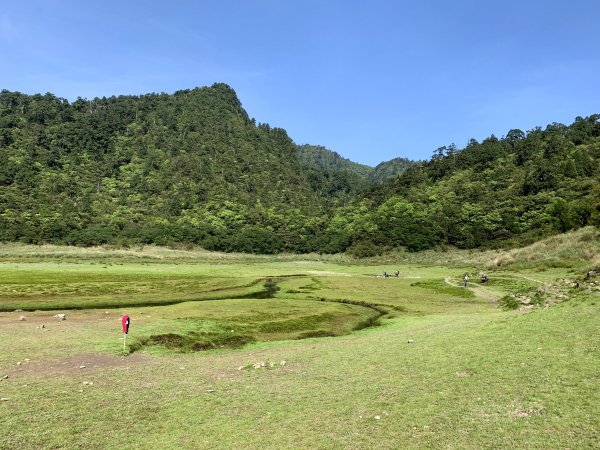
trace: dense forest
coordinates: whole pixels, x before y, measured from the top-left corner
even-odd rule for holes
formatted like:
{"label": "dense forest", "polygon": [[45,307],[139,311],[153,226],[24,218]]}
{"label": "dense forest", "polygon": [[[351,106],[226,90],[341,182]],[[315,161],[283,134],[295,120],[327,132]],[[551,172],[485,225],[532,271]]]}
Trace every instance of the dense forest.
{"label": "dense forest", "polygon": [[336,152],[329,150],[324,147],[304,144],[297,146],[297,154],[304,171],[309,173],[309,179],[316,190],[325,188],[324,194],[328,192],[338,197],[341,195],[352,196],[364,190],[374,184],[379,184],[390,178],[395,177],[403,173],[407,168],[417,163],[405,158],[396,158],[378,164],[375,168],[365,165],[356,163],[344,158]]}
{"label": "dense forest", "polygon": [[480,143],[472,139],[464,149],[458,149],[454,144],[437,149],[429,162],[410,167],[400,176],[389,180],[381,186],[376,187],[352,205],[336,211],[329,226],[350,242],[359,243],[362,252],[373,253],[387,247],[402,246],[414,251],[445,245],[467,248],[518,245],[529,243],[544,236],[588,225],[600,226],[600,168],[598,161],[600,154],[600,114],[585,118],[578,117],[571,126],[555,123],[526,132],[513,128],[501,140],[492,135]]}
{"label": "dense forest", "polygon": [[464,248],[520,244],[550,234],[590,224],[600,226],[600,124],[598,115],[576,119],[572,125],[553,124],[526,132],[511,129],[502,139],[491,136],[480,143],[472,139],[463,150],[453,145],[437,149],[430,161],[418,163],[399,158],[373,168],[355,164],[319,146],[297,146],[283,129],[256,123],[244,110],[234,91],[224,83],[206,87],[166,94],[85,99],[70,102],[50,94],[27,95],[5,90],[0,93],[0,241],[86,245],[193,244],[216,250],[263,253],[292,252],[352,252],[358,255],[375,254],[398,246],[412,251],[446,245]]}

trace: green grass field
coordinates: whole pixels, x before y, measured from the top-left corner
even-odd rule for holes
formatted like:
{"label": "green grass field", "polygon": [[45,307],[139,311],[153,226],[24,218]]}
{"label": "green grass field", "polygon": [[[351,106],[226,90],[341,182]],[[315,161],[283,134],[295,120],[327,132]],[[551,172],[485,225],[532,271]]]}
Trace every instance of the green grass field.
{"label": "green grass field", "polygon": [[[402,260],[365,262],[315,256],[250,257],[154,249],[136,252],[5,246],[0,251],[0,448],[147,448],[370,448],[598,448],[600,444],[600,280],[582,281],[583,258],[565,268],[537,257],[532,267],[486,264],[483,256],[453,255],[453,262]],[[502,310],[497,301],[513,292],[538,298],[544,292],[543,301],[533,308]],[[123,312],[132,318],[125,353],[120,323]],[[475,281],[484,268],[491,281],[484,286]],[[460,288],[464,272],[472,274],[470,289]],[[399,277],[380,277],[398,270]],[[65,322],[52,316],[65,312]]]}

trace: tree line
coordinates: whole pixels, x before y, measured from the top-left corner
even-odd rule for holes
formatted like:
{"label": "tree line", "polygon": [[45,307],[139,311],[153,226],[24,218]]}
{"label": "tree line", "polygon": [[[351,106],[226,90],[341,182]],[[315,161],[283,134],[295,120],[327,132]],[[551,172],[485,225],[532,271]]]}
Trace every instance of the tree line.
{"label": "tree line", "polygon": [[505,137],[471,141],[462,150],[453,145],[437,149],[430,161],[416,164],[402,159],[384,167],[389,173],[375,180],[374,170],[322,152],[304,155],[283,129],[258,123],[246,113],[232,88],[223,83],[169,94],[153,94],[67,101],[50,94],[29,95],[5,90],[0,93],[0,241],[83,245],[194,244],[213,250],[261,253],[350,251],[358,255],[375,254],[400,245],[414,251],[444,245],[470,248],[486,245],[507,245],[590,224],[600,225],[599,177],[600,127],[597,115],[577,119],[570,125],[555,124],[529,131],[510,130]]}

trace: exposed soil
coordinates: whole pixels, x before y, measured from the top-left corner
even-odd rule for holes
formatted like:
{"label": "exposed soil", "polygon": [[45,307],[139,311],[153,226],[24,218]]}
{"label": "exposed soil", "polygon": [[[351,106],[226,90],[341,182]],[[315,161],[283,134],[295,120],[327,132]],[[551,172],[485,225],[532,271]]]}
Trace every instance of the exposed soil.
{"label": "exposed soil", "polygon": [[150,363],[152,359],[142,354],[135,353],[127,356],[119,356],[102,353],[89,353],[70,356],[64,358],[43,360],[39,361],[22,361],[21,365],[15,366],[9,370],[5,370],[1,375],[8,375],[10,380],[21,375],[32,376],[43,376],[41,377],[81,374],[87,374],[103,369],[126,368],[143,363],[146,364]]}

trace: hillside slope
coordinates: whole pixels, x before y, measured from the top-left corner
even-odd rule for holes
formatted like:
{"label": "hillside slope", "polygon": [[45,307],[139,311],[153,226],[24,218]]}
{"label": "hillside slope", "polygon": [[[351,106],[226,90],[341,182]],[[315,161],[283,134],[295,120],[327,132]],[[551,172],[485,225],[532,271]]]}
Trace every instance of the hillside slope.
{"label": "hillside slope", "polygon": [[[400,157],[373,168],[356,164],[320,146],[296,146],[284,130],[257,123],[245,112],[233,89],[223,83],[207,87],[166,94],[79,99],[71,103],[50,94],[27,95],[4,90],[0,94],[0,241],[86,245],[111,244],[121,245],[186,243],[214,250],[260,253],[297,252],[337,253],[351,249],[355,256],[372,256],[400,246],[415,251],[448,245],[460,248],[505,247],[527,244],[540,238],[589,225],[600,226],[600,116],[579,117],[569,126],[556,123],[526,132],[514,129],[501,139],[491,136],[480,143],[472,139],[463,150],[453,145],[437,149],[430,161],[415,164]],[[374,184],[387,176],[383,184]]]}
{"label": "hillside slope", "polygon": [[453,145],[438,149],[430,161],[410,167],[401,175],[373,188],[352,204],[337,210],[327,230],[338,244],[338,250],[359,246],[361,255],[371,255],[389,247],[404,246],[411,250],[421,250],[447,244],[461,248],[520,245],[530,243],[542,237],[589,225],[600,226],[600,123],[598,114],[585,118],[578,117],[570,127],[556,123],[524,133],[520,130],[511,130],[501,139],[491,136],[480,143],[473,140],[462,150]]}
{"label": "hillside slope", "polygon": [[0,240],[11,241],[70,243],[87,245],[111,242],[152,242],[162,244],[179,241],[194,242],[213,249],[271,252],[286,249],[302,251],[313,230],[302,230],[307,221],[317,228],[324,202],[310,185],[296,157],[295,146],[284,130],[256,124],[249,118],[231,87],[216,83],[211,87],[180,91],[172,95],[154,94],[78,100],[72,103],[49,94],[32,96],[6,91],[0,93]]}
{"label": "hillside slope", "polygon": [[375,167],[359,164],[341,156],[337,153],[322,146],[304,144],[297,146],[297,151],[298,157],[302,165],[308,168],[313,168],[328,173],[344,174],[350,182],[356,183],[358,188],[363,188],[368,184],[376,184],[384,182],[386,180],[400,175],[416,162],[408,159],[400,157],[387,161],[382,162]]}

